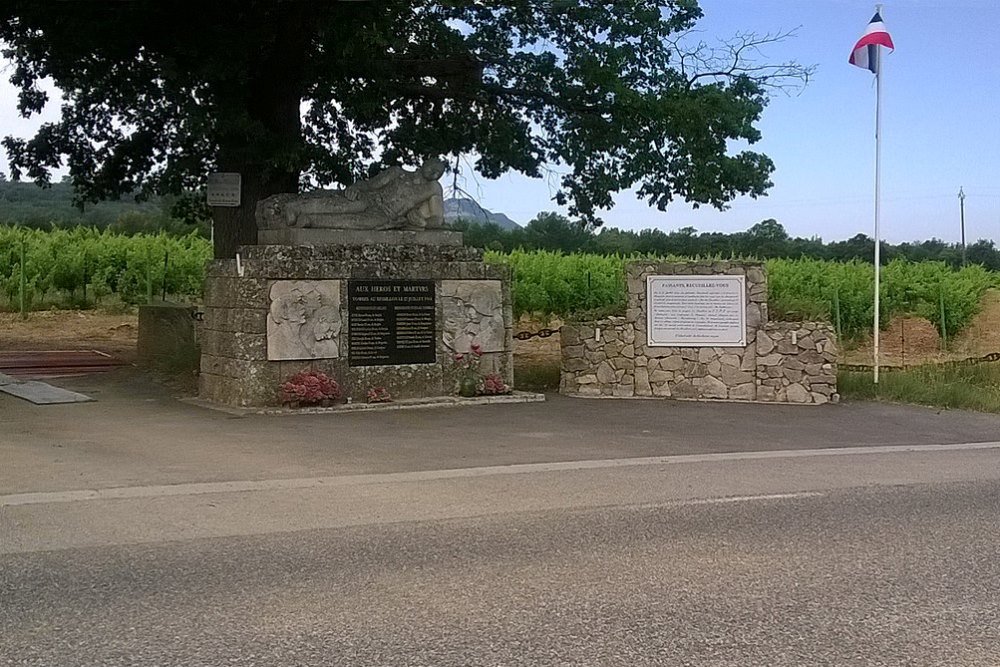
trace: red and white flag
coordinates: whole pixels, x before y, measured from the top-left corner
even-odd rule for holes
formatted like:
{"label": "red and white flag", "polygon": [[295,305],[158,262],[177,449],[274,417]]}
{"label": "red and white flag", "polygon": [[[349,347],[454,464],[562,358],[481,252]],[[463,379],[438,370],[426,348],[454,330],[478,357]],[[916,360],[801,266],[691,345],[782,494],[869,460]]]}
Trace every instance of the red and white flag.
{"label": "red and white flag", "polygon": [[854,46],[849,60],[850,64],[867,69],[877,75],[879,59],[878,46],[884,46],[894,50],[893,42],[883,22],[879,12],[876,12],[867,27],[863,35]]}

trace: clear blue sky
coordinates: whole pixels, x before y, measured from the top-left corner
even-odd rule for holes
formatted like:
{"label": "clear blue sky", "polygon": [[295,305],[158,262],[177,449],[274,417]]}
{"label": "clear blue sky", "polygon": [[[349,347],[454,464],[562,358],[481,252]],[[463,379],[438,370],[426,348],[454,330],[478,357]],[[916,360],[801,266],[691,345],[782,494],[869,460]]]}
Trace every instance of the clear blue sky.
{"label": "clear blue sky", "polygon": [[[633,229],[655,227],[668,230],[690,225],[701,230],[738,231],[767,218],[775,218],[795,235],[840,239],[873,231],[875,90],[873,74],[848,64],[849,53],[875,11],[872,3],[855,0],[702,0],[704,38],[725,37],[743,29],[764,32],[799,28],[796,37],[767,51],[771,61],[793,60],[818,66],[814,80],[796,97],[775,96],[760,122],[763,138],[755,147],[775,160],[774,186],[767,198],[737,200],[725,213],[709,208],[694,210],[678,202],[662,213],[624,192],[616,198],[617,207],[605,215],[607,225]],[[959,234],[958,189],[965,188],[967,238],[1000,240],[1000,0],[897,0],[884,3],[883,17],[897,49],[885,58],[883,82],[882,238],[898,241],[936,237],[957,241]],[[481,196],[485,207],[503,211],[523,224],[541,208],[554,210],[546,183],[506,176],[494,182],[468,182],[465,188]]]}
{"label": "clear blue sky", "polygon": [[[616,207],[603,216],[609,226],[634,229],[653,227],[669,230],[690,225],[700,230],[738,231],[767,218],[776,218],[794,235],[840,239],[873,231],[875,89],[872,74],[846,63],[851,49],[874,12],[874,3],[855,0],[701,0],[705,16],[698,26],[706,40],[731,36],[738,31],[771,32],[798,28],[797,36],[766,51],[770,61],[794,60],[819,66],[814,79],[798,96],[775,96],[760,123],[764,138],[755,146],[776,161],[775,184],[768,197],[757,200],[739,199],[724,213],[708,208],[693,210],[679,201],[662,213],[624,192],[616,197]],[[959,235],[958,188],[965,188],[967,238],[1000,240],[1000,0],[899,0],[884,3],[883,17],[897,48],[885,58],[883,81],[883,134],[882,237],[895,242],[933,237],[954,241]],[[462,185],[488,208],[504,212],[522,224],[542,210],[560,210],[551,200],[552,186],[511,174],[495,181],[467,179]],[[17,119],[8,70],[0,75],[0,134],[28,135],[39,122]]]}

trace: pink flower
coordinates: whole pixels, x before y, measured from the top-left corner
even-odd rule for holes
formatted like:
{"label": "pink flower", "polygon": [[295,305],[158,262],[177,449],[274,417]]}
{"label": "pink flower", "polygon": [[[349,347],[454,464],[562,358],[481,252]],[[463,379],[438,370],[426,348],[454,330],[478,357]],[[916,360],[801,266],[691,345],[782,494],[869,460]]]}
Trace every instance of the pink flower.
{"label": "pink flower", "polygon": [[482,393],[488,395],[498,395],[510,393],[510,387],[505,383],[500,375],[496,373],[490,373],[483,378]]}
{"label": "pink flower", "polygon": [[300,402],[310,404],[319,403],[325,400],[338,400],[343,395],[337,382],[322,372],[316,371],[305,371],[296,374],[280,385],[281,401],[286,402]]}

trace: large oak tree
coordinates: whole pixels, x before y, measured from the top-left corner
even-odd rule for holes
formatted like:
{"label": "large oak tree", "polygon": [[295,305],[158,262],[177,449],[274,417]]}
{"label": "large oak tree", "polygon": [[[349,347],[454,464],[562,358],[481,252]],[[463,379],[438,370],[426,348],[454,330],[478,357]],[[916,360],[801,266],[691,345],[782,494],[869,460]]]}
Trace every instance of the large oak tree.
{"label": "large oak tree", "polygon": [[762,195],[770,185],[771,161],[759,152],[728,150],[733,140],[757,141],[756,125],[772,85],[805,78],[809,71],[794,64],[769,65],[746,60],[769,36],[742,35],[718,50],[691,42],[688,33],[702,14],[694,0],[522,0],[488,1],[377,0],[363,1],[217,0],[197,4],[159,1],[46,3],[35,0],[8,0],[0,6],[0,33],[23,115],[39,112],[48,100],[40,82],[48,76],[63,94],[60,120],[42,125],[33,138],[4,138],[12,175],[46,183],[52,169],[66,164],[81,202],[129,194],[172,193],[201,188],[210,170],[241,172],[243,179],[243,207],[215,210],[217,257],[232,256],[239,244],[255,242],[253,203],[270,194],[297,190],[302,183],[348,183],[388,164],[413,164],[428,156],[473,156],[474,169],[488,178],[513,170],[535,178],[558,171],[556,197],[575,217],[594,224],[617,191],[637,186],[639,195],[661,209],[676,198],[720,207],[739,194]]}

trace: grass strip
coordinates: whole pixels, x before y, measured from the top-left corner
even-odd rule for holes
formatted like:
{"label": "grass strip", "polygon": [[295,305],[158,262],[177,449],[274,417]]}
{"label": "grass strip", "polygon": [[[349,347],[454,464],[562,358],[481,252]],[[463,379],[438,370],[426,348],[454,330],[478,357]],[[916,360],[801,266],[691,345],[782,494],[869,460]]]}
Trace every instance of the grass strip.
{"label": "grass strip", "polygon": [[972,410],[984,412],[1000,412],[1000,363],[993,362],[974,365],[945,366],[929,365],[919,366],[904,370],[881,373],[879,385],[873,383],[871,373],[841,372],[838,377],[838,390],[844,399],[889,401],[947,408]]}

